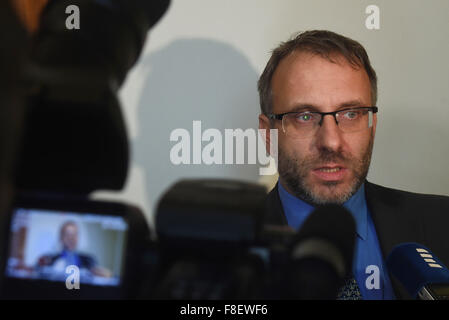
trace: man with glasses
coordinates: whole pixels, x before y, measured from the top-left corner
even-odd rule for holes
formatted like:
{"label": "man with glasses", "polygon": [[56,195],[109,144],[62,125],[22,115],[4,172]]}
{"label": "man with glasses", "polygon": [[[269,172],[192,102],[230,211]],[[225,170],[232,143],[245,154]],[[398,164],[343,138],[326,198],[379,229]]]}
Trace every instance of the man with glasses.
{"label": "man with glasses", "polygon": [[[353,278],[349,279],[339,294],[338,299],[391,299],[407,297],[404,291],[390,278],[385,266],[385,258],[394,246],[403,242],[418,242],[428,246],[442,261],[449,262],[449,240],[445,240],[446,229],[449,224],[449,197],[422,195],[386,188],[366,181],[372,153],[379,109],[376,105],[377,97],[377,77],[364,48],[356,41],[329,31],[314,30],[302,33],[276,48],[258,82],[258,87],[262,112],[259,117],[259,129],[278,129],[278,162],[279,180],[276,186],[268,195],[268,223],[288,225],[298,230],[316,206],[331,203],[344,205],[353,215],[357,226],[356,248],[354,253]],[[378,270],[379,281],[366,285],[370,270]],[[266,139],[267,148],[273,144],[268,133]]]}

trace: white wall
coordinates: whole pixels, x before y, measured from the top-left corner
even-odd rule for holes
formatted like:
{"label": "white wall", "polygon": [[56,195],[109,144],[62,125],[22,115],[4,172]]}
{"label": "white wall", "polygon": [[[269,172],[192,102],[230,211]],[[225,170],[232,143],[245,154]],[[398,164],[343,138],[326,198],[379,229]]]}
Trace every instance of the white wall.
{"label": "white wall", "polygon": [[[127,200],[141,207],[152,223],[152,212],[163,190],[182,177],[225,177],[256,181],[260,178],[257,165],[212,165],[175,166],[170,163],[169,152],[174,143],[169,141],[170,132],[177,128],[185,128],[191,131],[193,120],[201,120],[204,128],[257,128],[259,107],[256,82],[268,59],[272,49],[298,31],[313,29],[328,29],[350,37],[362,43],[367,50],[379,79],[379,108],[377,133],[369,180],[383,185],[417,192],[449,195],[449,170],[447,166],[449,155],[449,63],[449,0],[369,0],[321,0],[317,1],[307,0],[173,0],[169,11],[151,32],[142,57],[130,73],[121,92],[124,113],[132,146],[132,162],[125,191],[119,193],[99,192],[97,197]],[[365,8],[372,3],[380,7],[380,30],[368,30],[365,26]]]}

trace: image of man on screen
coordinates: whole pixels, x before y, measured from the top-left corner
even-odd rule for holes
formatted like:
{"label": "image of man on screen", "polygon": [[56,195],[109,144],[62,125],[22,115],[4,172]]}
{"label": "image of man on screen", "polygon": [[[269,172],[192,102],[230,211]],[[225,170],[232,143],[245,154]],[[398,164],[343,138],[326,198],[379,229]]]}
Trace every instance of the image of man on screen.
{"label": "image of man on screen", "polygon": [[92,276],[107,277],[111,277],[112,275],[110,271],[105,268],[98,266],[95,258],[90,255],[81,253],[77,251],[79,236],[79,227],[74,221],[67,221],[61,226],[59,234],[59,240],[62,247],[61,251],[55,254],[42,255],[38,260],[38,269],[42,270],[46,270],[46,272],[53,272],[57,274],[65,273],[66,267],[70,265],[75,265],[83,271],[88,271]]}

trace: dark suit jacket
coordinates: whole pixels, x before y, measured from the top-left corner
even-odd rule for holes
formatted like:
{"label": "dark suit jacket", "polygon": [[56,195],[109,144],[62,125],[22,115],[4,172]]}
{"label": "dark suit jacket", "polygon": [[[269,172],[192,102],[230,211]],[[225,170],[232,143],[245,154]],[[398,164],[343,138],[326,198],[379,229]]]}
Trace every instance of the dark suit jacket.
{"label": "dark suit jacket", "polygon": [[[443,196],[412,193],[383,187],[366,181],[365,186],[366,199],[375,226],[384,260],[395,246],[404,242],[417,242],[429,248],[445,265],[449,267],[449,197]],[[288,225],[278,192],[277,184],[267,196],[267,212],[266,223],[273,224]],[[410,297],[401,285],[390,274],[397,299],[410,299]]]}
{"label": "dark suit jacket", "polygon": [[[64,259],[62,253],[56,253],[58,254],[46,255],[45,255],[39,258],[38,263],[39,266],[50,266],[54,264],[58,259]],[[79,263],[78,267],[81,268],[92,269],[90,268],[95,267],[96,263],[94,258],[88,255],[84,254],[77,253],[78,259],[79,259]]]}

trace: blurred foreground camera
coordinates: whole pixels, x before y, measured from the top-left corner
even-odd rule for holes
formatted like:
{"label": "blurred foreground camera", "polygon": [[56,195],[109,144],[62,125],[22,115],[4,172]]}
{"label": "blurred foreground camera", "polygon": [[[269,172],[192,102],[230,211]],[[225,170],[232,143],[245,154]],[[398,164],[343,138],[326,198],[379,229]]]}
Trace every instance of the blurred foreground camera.
{"label": "blurred foreground camera", "polygon": [[[17,101],[23,101],[23,121],[14,121],[13,113],[5,113],[10,121],[5,132],[13,134],[5,145],[1,139],[0,179],[4,187],[3,176],[10,178],[11,190],[2,190],[13,198],[7,202],[0,198],[0,209],[6,212],[0,218],[1,294],[2,298],[87,298],[91,299],[114,298],[132,298],[137,291],[136,281],[140,281],[142,248],[148,249],[150,233],[142,212],[134,206],[121,203],[89,200],[89,193],[98,190],[120,190],[126,181],[129,152],[128,140],[117,94],[129,71],[139,58],[149,30],[162,16],[168,7],[170,0],[50,0],[42,13],[39,30],[30,40],[17,36],[17,55],[2,57],[11,63],[11,72],[7,72],[11,86],[9,95],[1,95],[1,111],[20,111]],[[80,14],[81,25],[79,30],[68,30],[66,26],[67,6],[78,6]],[[2,21],[4,29],[19,34],[8,18]],[[17,144],[17,152],[14,165],[3,168],[3,161],[11,162]],[[25,49],[26,59],[19,59]],[[8,1],[5,5],[12,11]],[[15,188],[15,197],[10,191]]]}
{"label": "blurred foreground camera", "polygon": [[156,218],[156,227],[158,238],[159,264],[155,283],[148,283],[145,289],[148,297],[160,299],[238,299],[256,296],[262,289],[257,281],[264,271],[264,261],[259,256],[251,254],[250,247],[258,237],[264,215],[265,188],[257,185],[235,181],[219,180],[185,180],[177,183],[165,193],[159,202]]}
{"label": "blurred foreground camera", "polygon": [[158,237],[158,262],[153,275],[144,286],[143,297],[158,299],[335,299],[338,290],[351,270],[355,239],[355,223],[351,214],[345,208],[335,205],[321,206],[308,218],[299,232],[287,227],[266,224],[265,188],[256,184],[226,180],[181,180],[164,194],[158,205],[156,220],[156,229]]}
{"label": "blurred foreground camera", "polygon": [[[26,110],[23,142],[16,172],[18,188],[56,193],[88,193],[99,189],[120,190],[124,185],[127,173],[129,149],[127,135],[117,93],[131,67],[135,64],[142,50],[148,31],[165,12],[170,0],[105,0],[101,1],[87,0],[51,0],[43,11],[39,29],[32,39],[30,58],[24,69],[28,102]],[[66,9],[71,4],[79,7],[81,24],[79,30],[68,30],[66,26]]]}

